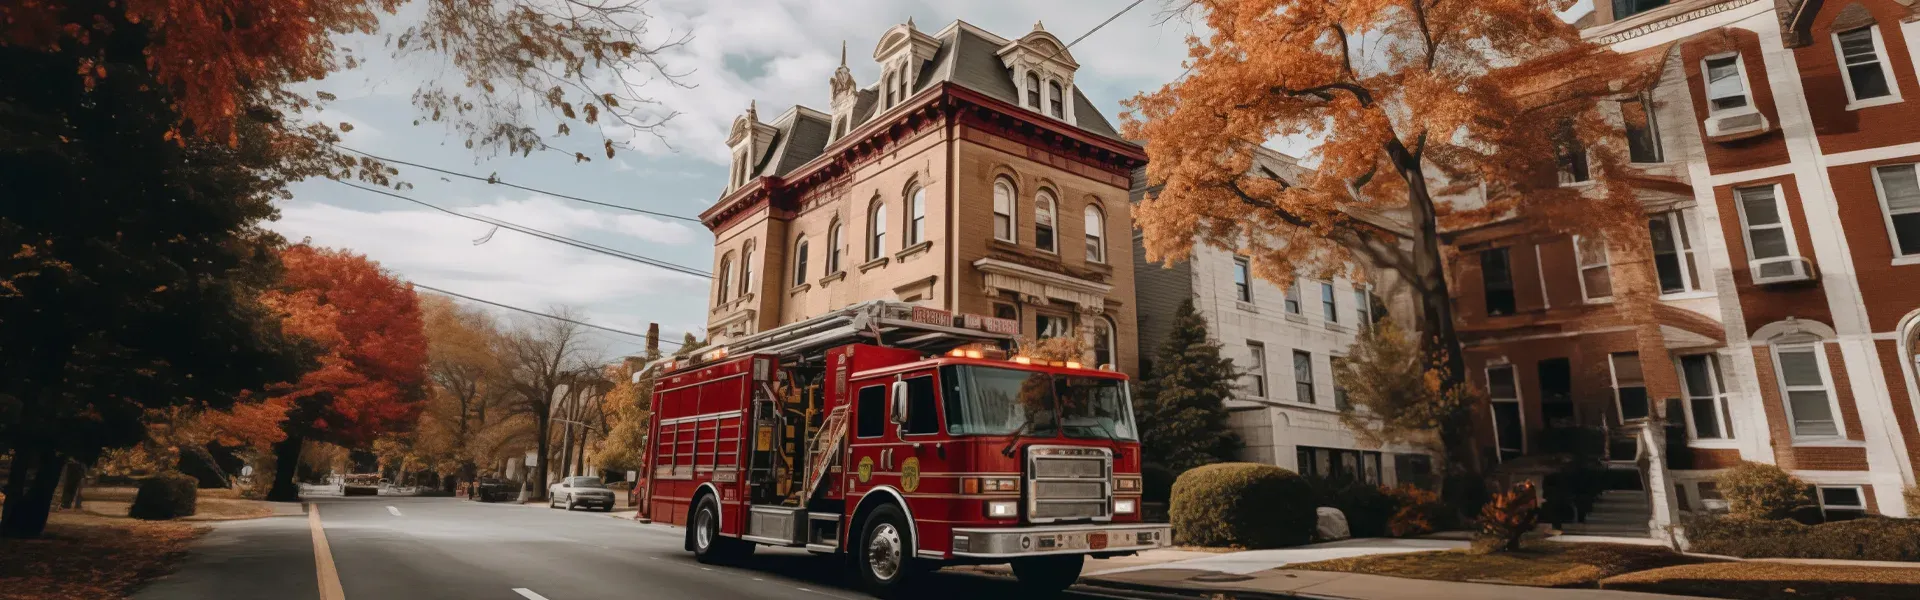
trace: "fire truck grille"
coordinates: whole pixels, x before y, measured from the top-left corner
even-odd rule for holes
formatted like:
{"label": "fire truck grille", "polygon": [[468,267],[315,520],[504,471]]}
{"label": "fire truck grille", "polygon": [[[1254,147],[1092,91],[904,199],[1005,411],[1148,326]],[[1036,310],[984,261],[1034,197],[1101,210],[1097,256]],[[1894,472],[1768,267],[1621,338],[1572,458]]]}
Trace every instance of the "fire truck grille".
{"label": "fire truck grille", "polygon": [[1110,518],[1111,494],[1110,486],[1111,454],[1105,448],[1057,447],[1032,447],[1028,468],[1030,493],[1028,511],[1029,518],[1035,522],[1088,519],[1100,520]]}

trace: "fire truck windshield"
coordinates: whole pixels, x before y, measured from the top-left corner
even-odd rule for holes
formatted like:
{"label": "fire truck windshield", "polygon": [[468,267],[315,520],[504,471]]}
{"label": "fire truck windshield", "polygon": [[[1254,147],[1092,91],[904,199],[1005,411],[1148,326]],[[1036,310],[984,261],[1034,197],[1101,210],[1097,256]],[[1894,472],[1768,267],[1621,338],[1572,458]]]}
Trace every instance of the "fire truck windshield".
{"label": "fire truck windshield", "polygon": [[1136,435],[1125,381],[1102,378],[1059,376],[1044,373],[983,366],[942,366],[945,411],[949,433],[955,435],[1018,435],[1022,437],[1052,437],[1062,434],[1073,438],[1134,440]]}

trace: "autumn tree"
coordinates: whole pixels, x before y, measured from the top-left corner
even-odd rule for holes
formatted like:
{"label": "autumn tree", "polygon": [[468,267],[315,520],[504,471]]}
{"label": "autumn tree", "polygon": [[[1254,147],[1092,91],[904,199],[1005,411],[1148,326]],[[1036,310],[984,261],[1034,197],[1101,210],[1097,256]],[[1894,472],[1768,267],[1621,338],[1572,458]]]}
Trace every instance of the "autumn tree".
{"label": "autumn tree", "polygon": [[1233,460],[1243,443],[1229,426],[1225,402],[1233,397],[1238,374],[1232,362],[1220,355],[1221,345],[1210,338],[1205,320],[1195,309],[1191,300],[1186,300],[1176,312],[1169,337],[1162,342],[1155,360],[1155,373],[1142,384],[1136,408],[1145,462],[1161,465],[1177,473],[1202,465]]}
{"label": "autumn tree", "polygon": [[281,284],[263,295],[263,302],[284,314],[287,331],[314,341],[326,351],[319,358],[319,367],[280,389],[266,402],[284,412],[286,437],[276,444],[277,465],[270,500],[298,501],[298,489],[293,480],[303,442],[311,438],[351,448],[364,448],[385,433],[407,429],[413,424],[426,393],[427,340],[417,300],[409,287],[365,257],[348,252],[303,245],[292,246],[280,254],[286,271]]}
{"label": "autumn tree", "polygon": [[1447,462],[1446,447],[1437,434],[1443,424],[1462,418],[1473,409],[1474,386],[1447,386],[1444,360],[1425,353],[1420,344],[1391,321],[1383,321],[1360,334],[1333,375],[1338,386],[1347,390],[1348,407],[1340,413],[1343,424],[1365,443],[1376,447],[1389,444],[1411,445],[1439,456],[1443,465]]}
{"label": "autumn tree", "polygon": [[562,308],[555,314],[570,320],[544,319],[520,321],[517,326],[503,334],[500,343],[501,358],[505,363],[503,382],[511,396],[507,404],[509,410],[532,421],[537,455],[543,463],[533,469],[537,485],[531,486],[537,500],[545,497],[552,467],[544,462],[553,458],[551,428],[557,402],[563,402],[566,390],[571,390],[579,372],[599,362],[584,338],[585,328],[573,322],[570,310]]}
{"label": "autumn tree", "polygon": [[428,342],[428,374],[431,384],[428,401],[417,428],[421,450],[442,474],[466,482],[477,476],[478,462],[483,454],[481,441],[491,429],[507,422],[507,393],[502,379],[505,366],[497,352],[501,334],[494,319],[485,311],[457,305],[451,298],[434,295],[422,295],[420,300]]}
{"label": "autumn tree", "polygon": [[654,385],[659,371],[647,367],[663,357],[659,347],[659,325],[650,324],[643,354],[625,358],[619,364],[607,366],[605,375],[612,383],[603,402],[604,418],[608,426],[606,435],[593,448],[594,461],[608,470],[638,471],[645,468],[646,446]]}
{"label": "autumn tree", "polygon": [[[1621,149],[1597,103],[1606,92],[1606,50],[1587,43],[1555,11],[1572,8],[1573,0],[1351,0],[1336,2],[1289,0],[1196,0],[1189,5],[1213,32],[1207,38],[1190,38],[1187,76],[1128,101],[1127,137],[1146,141],[1149,185],[1162,189],[1141,202],[1134,213],[1150,260],[1185,260],[1198,242],[1251,255],[1258,275],[1286,286],[1300,272],[1331,274],[1357,263],[1384,270],[1407,284],[1416,298],[1413,317],[1424,354],[1441,357],[1442,388],[1462,388],[1465,370],[1445,273],[1440,231],[1444,228],[1522,212],[1563,225],[1631,236],[1642,222],[1621,168]],[[1315,171],[1295,181],[1249,173],[1257,148],[1275,138],[1314,139]],[[1452,472],[1478,469],[1470,421],[1462,415],[1439,424],[1439,433],[1455,462],[1442,466]],[[1580,188],[1558,186],[1556,161],[1584,141],[1596,184]]]}

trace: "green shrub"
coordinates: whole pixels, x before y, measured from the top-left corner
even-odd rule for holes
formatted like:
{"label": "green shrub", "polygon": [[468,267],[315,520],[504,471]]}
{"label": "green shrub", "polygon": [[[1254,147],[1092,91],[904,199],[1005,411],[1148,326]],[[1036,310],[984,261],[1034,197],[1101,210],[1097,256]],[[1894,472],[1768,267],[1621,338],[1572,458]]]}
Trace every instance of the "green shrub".
{"label": "green shrub", "polygon": [[1795,478],[1776,465],[1744,461],[1722,472],[1717,478],[1717,487],[1728,503],[1730,515],[1755,519],[1779,519],[1788,517],[1797,508],[1814,504],[1811,486]]}
{"label": "green shrub", "polygon": [[141,481],[128,514],[134,518],[150,520],[167,520],[194,515],[196,510],[198,480],[192,477],[178,472],[169,471],[157,474]]}
{"label": "green shrub", "polygon": [[1221,463],[1194,468],[1180,475],[1172,486],[1170,518],[1176,540],[1185,544],[1222,547],[1267,548],[1300,545],[1311,540],[1317,520],[1313,491],[1307,482],[1295,473],[1275,466],[1249,463]]}
{"label": "green shrub", "polygon": [[1347,520],[1352,537],[1384,537],[1389,535],[1389,522],[1399,509],[1399,500],[1390,494],[1386,488],[1345,477],[1339,478],[1306,477],[1307,482],[1314,490],[1318,506],[1332,507],[1341,511]]}
{"label": "green shrub", "polygon": [[1687,524],[1687,535],[1692,552],[1751,558],[1805,558],[1920,562],[1920,519],[1904,519],[1872,517],[1807,526],[1791,520],[1769,520],[1731,517],[1695,519]]}

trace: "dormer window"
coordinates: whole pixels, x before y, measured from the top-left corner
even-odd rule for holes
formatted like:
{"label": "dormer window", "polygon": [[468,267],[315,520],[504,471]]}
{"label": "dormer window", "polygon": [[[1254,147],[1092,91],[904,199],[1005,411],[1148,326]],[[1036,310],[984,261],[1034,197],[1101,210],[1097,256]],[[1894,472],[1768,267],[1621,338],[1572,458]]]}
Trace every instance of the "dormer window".
{"label": "dormer window", "polygon": [[1055,118],[1064,119],[1064,110],[1063,91],[1061,85],[1056,81],[1048,81],[1049,103],[1049,114]]}
{"label": "dormer window", "polygon": [[1041,89],[1039,76],[1035,73],[1030,72],[1027,76],[1027,106],[1035,110],[1041,109]]}
{"label": "dormer window", "polygon": [[884,104],[884,108],[892,108],[897,102],[895,87],[895,79],[893,73],[888,73],[884,80],[883,85],[885,97]]}

